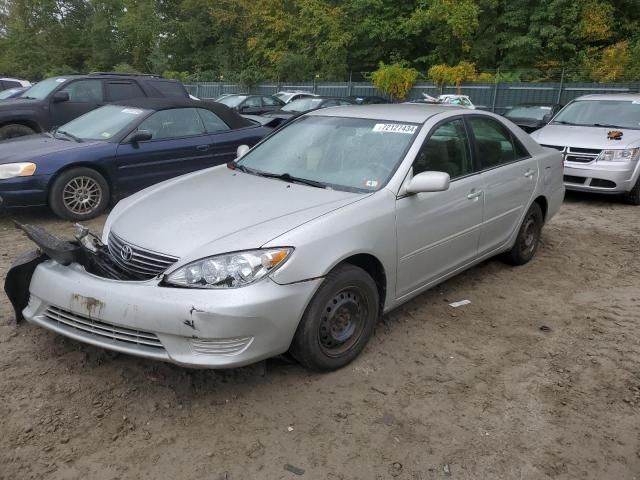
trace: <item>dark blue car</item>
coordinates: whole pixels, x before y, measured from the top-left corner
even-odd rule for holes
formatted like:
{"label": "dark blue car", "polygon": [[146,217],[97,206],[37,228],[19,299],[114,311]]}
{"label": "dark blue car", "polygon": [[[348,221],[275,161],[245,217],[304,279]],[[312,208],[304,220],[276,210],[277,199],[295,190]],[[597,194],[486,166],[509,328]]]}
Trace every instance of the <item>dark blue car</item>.
{"label": "dark blue car", "polygon": [[46,134],[28,136],[0,142],[0,196],[5,207],[43,206],[47,205],[60,217],[74,221],[90,219],[100,214],[109,204],[146,187],[176,176],[228,162],[235,158],[237,146],[244,144],[252,146],[272,131],[271,127],[255,123],[242,117],[223,105],[178,98],[129,100],[94,110]]}

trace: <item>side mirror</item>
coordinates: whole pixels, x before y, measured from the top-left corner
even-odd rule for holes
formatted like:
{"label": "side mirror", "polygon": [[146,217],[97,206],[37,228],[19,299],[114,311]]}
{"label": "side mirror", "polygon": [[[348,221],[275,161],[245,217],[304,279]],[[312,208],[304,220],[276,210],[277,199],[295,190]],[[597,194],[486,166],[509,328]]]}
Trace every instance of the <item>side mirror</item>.
{"label": "side mirror", "polygon": [[69,93],[64,91],[58,91],[53,95],[52,99],[53,103],[60,103],[69,101]]}
{"label": "side mirror", "polygon": [[245,155],[250,149],[251,148],[247,145],[243,144],[243,145],[238,146],[236,153],[236,160],[239,159]]}
{"label": "side mirror", "polygon": [[549,123],[553,117],[553,114],[551,113],[549,113],[545,115],[544,116],[542,120],[542,121],[545,125]]}
{"label": "side mirror", "polygon": [[151,132],[147,130],[138,130],[131,134],[132,135],[128,138],[129,143],[136,143],[150,140],[154,137],[153,136]]}
{"label": "side mirror", "polygon": [[420,193],[445,191],[449,188],[450,180],[450,174],[443,172],[431,171],[427,171],[414,176],[409,182],[408,186],[406,188],[406,193]]}

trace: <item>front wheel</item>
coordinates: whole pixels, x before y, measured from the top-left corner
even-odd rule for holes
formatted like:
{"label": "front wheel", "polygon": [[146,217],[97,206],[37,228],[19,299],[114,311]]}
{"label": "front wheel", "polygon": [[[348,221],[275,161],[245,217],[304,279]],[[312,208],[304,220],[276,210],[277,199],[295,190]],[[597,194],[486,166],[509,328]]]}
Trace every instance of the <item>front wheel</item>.
{"label": "front wheel", "polygon": [[356,266],[346,264],[336,268],[328,275],[308,306],[297,330],[290,349],[291,353],[296,360],[309,369],[319,371],[331,371],[344,367],[357,357],[365,347],[373,332],[379,313],[380,306],[378,290],[374,281],[367,272]]}
{"label": "front wheel", "polygon": [[542,211],[538,203],[533,203],[525,216],[514,245],[511,250],[505,253],[503,258],[508,263],[515,265],[522,265],[530,261],[536,253],[539,245],[544,219]]}
{"label": "front wheel", "polygon": [[49,204],[54,213],[62,218],[73,221],[82,221],[94,218],[104,211],[108,205],[110,192],[108,183],[102,175],[93,169],[82,167],[68,170],[59,175],[52,184],[49,195]]}

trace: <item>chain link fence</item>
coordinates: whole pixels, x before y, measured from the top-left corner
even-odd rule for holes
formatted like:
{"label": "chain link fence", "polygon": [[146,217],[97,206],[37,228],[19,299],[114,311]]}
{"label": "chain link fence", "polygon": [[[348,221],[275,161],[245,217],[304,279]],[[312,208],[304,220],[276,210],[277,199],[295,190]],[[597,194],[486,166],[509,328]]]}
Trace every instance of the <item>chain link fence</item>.
{"label": "chain link fence", "polygon": [[[565,104],[579,96],[598,93],[640,93],[640,82],[624,83],[607,83],[565,82],[554,82],[480,83],[463,84],[459,87],[451,86],[439,86],[429,83],[419,83],[410,92],[406,100],[420,99],[423,93],[436,97],[442,94],[461,94],[468,95],[477,108],[503,114],[509,107],[524,103],[554,103]],[[247,93],[270,95],[282,90],[302,90],[326,96],[344,97],[349,95],[386,97],[369,82],[325,82],[263,83],[249,89],[243,88],[238,84],[223,82],[199,82],[185,85],[190,94],[202,99],[214,99],[224,94]]]}

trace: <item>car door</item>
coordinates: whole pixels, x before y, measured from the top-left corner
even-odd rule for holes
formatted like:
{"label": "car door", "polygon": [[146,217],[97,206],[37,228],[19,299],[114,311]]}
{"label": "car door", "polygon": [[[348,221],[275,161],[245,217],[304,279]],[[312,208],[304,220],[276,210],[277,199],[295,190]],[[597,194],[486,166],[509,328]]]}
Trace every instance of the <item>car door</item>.
{"label": "car door", "polygon": [[468,116],[468,121],[473,137],[476,154],[482,173],[485,195],[484,194],[485,209],[483,226],[480,234],[479,254],[483,255],[504,245],[518,227],[534,192],[539,175],[538,164],[506,126],[492,118],[484,116]]}
{"label": "car door", "polygon": [[66,101],[54,102],[52,98],[50,108],[51,128],[56,128],[104,104],[103,82],[99,79],[81,79],[71,81],[62,87],[58,92],[66,92],[70,98]]}
{"label": "car door", "polygon": [[254,115],[258,115],[262,113],[263,108],[261,98],[260,96],[250,96],[242,102],[238,109],[239,113],[250,115],[248,114]]}
{"label": "car door", "polygon": [[275,111],[280,109],[284,104],[284,103],[272,97],[266,96],[262,96],[262,104],[263,106],[262,113],[266,113]]}
{"label": "car door", "polygon": [[449,173],[451,181],[447,191],[405,195],[398,198],[396,206],[398,263],[396,296],[400,299],[474,260],[476,256],[483,215],[483,182],[472,155],[468,130],[462,117],[455,117],[436,125],[422,146],[413,163],[413,175],[426,171],[440,171]]}
{"label": "car door", "polygon": [[117,102],[117,101],[135,98],[145,97],[144,93],[139,85],[133,81],[129,80],[109,80],[105,82],[106,98],[108,102]]}
{"label": "car door", "polygon": [[203,157],[201,161],[201,168],[205,168],[226,163],[235,159],[238,146],[247,143],[250,147],[258,142],[247,142],[247,134],[249,129],[245,129],[231,130],[229,126],[219,117],[213,112],[203,108],[197,110],[205,126],[205,130],[210,135],[211,145],[208,158]]}
{"label": "car door", "polygon": [[126,141],[119,145],[116,158],[118,182],[118,188],[124,196],[164,180],[194,171],[207,165],[207,161],[210,157],[211,139],[205,130],[202,120],[195,108],[177,108],[155,112],[140,123],[136,130],[146,130],[152,134],[151,140],[134,143]]}

